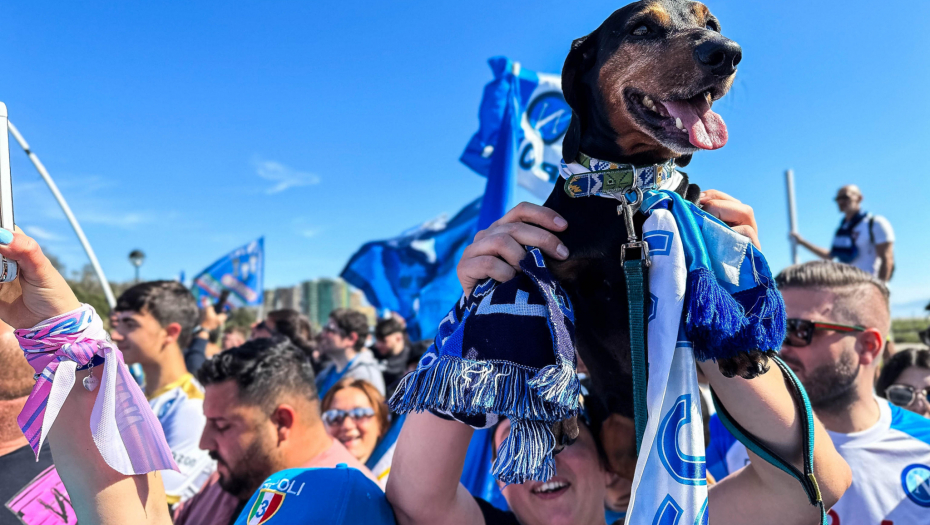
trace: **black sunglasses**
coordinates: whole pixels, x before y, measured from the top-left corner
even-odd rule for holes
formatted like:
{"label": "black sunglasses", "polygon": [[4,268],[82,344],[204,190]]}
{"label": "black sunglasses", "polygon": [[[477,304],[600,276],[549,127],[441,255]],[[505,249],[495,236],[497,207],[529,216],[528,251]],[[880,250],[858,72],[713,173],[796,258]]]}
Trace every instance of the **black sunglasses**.
{"label": "black sunglasses", "polygon": [[848,325],[836,323],[820,322],[802,319],[790,318],[787,321],[787,332],[784,344],[789,346],[798,347],[804,347],[811,344],[815,331],[820,330],[829,330],[843,332],[858,332],[865,331],[867,328],[857,325]]}
{"label": "black sunglasses", "polygon": [[362,419],[366,419],[374,416],[375,414],[374,410],[369,407],[358,407],[349,410],[333,409],[325,411],[322,415],[323,422],[328,425],[338,425],[342,424],[346,417],[350,417],[356,422]]}
{"label": "black sunglasses", "polygon": [[885,391],[885,396],[888,401],[893,404],[900,407],[906,407],[912,404],[919,396],[923,397],[926,402],[930,396],[930,386],[923,389],[916,389],[909,385],[899,384],[895,384],[888,387]]}

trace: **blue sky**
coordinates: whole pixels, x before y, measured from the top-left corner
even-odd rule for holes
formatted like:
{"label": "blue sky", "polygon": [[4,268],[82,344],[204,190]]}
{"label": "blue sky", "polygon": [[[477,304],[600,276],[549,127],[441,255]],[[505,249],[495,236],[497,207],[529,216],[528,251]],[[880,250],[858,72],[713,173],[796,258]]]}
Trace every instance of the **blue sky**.
{"label": "blue sky", "polygon": [[[264,234],[266,241],[266,285],[277,286],[338,273],[348,258],[365,241],[388,237],[446,211],[452,214],[483,191],[483,181],[456,160],[476,127],[482,86],[491,79],[487,58],[504,54],[534,70],[558,73],[572,39],[590,32],[621,3],[597,2],[304,2],[4,2],[0,38],[0,99],[8,104],[11,118],[50,170],[82,223],[110,280],[131,279],[128,251],[139,247],[149,255],[141,273],[144,278],[172,278],[184,269],[189,277],[231,249]],[[777,269],[789,263],[783,169],[795,168],[801,233],[825,246],[840,219],[831,200],[840,184],[857,183],[864,189],[866,209],[888,216],[896,230],[898,267],[892,286],[898,315],[917,314],[930,297],[930,242],[930,179],[923,174],[930,129],[930,54],[930,2],[825,2],[724,0],[707,2],[728,35],[743,46],[744,58],[732,93],[714,107],[728,123],[731,141],[720,151],[699,153],[687,171],[701,186],[719,188],[755,206],[767,259]],[[72,269],[87,262],[61,212],[22,152],[12,149],[17,221]]]}

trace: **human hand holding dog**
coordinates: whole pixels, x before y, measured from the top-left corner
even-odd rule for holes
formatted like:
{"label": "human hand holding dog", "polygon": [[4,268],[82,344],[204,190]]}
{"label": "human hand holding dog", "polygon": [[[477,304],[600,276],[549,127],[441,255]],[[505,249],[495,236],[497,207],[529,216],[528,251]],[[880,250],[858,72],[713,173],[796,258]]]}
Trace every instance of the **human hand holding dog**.
{"label": "human hand holding dog", "polygon": [[[523,201],[489,227],[477,233],[473,243],[466,248],[457,267],[458,278],[466,294],[470,293],[476,284],[490,277],[501,282],[511,279],[519,270],[519,264],[526,254],[524,246],[537,246],[548,256],[558,260],[568,259],[568,249],[553,232],[565,231],[568,225],[564,218],[551,209]],[[758,238],[758,229],[752,207],[719,190],[707,190],[701,194],[700,203],[705,211],[727,224],[735,231],[748,237],[756,248],[761,248]]]}
{"label": "human hand holding dog", "polygon": [[500,219],[487,228],[477,233],[472,244],[466,248],[457,267],[457,275],[465,293],[469,294],[476,285],[489,277],[501,282],[509,280],[520,270],[519,263],[526,255],[525,245],[539,247],[547,256],[560,260],[568,259],[568,250],[552,232],[563,232],[568,226],[567,221],[554,211],[548,208],[526,202],[522,202],[509,211]]}
{"label": "human hand holding dog", "polygon": [[758,237],[758,230],[752,207],[721,191],[712,189],[701,193],[699,203],[703,209],[729,226],[735,231],[749,238],[754,246],[761,251],[761,247]]}

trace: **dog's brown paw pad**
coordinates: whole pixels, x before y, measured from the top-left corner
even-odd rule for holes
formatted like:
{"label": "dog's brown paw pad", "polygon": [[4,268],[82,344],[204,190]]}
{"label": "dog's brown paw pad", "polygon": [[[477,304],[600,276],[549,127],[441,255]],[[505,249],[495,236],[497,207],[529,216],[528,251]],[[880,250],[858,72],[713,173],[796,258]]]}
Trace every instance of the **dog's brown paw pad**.
{"label": "dog's brown paw pad", "polygon": [[753,350],[746,353],[741,353],[731,358],[723,359],[719,359],[717,362],[719,369],[724,376],[730,378],[737,376],[747,379],[752,379],[766,373],[770,368],[768,361],[770,356],[776,355],[771,351],[764,352],[760,350]]}

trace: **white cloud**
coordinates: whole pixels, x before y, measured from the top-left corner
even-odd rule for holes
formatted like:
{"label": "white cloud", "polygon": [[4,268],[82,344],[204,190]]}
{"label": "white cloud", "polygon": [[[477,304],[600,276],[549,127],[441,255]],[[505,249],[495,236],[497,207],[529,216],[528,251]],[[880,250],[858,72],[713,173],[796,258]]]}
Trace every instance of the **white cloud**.
{"label": "white cloud", "polygon": [[36,239],[42,241],[54,241],[61,240],[62,237],[54,233],[48,231],[40,227],[36,226],[24,226],[24,230],[25,230],[27,234]]}
{"label": "white cloud", "polygon": [[152,217],[148,214],[135,212],[119,213],[112,213],[96,211],[85,211],[82,213],[75,213],[79,223],[95,224],[111,226],[123,228],[131,228],[138,225],[153,222]]}
{"label": "white cloud", "polygon": [[261,178],[276,183],[265,191],[266,194],[276,194],[293,187],[307,186],[316,184],[320,182],[320,177],[312,173],[299,171],[275,161],[267,160],[255,160],[256,172]]}

